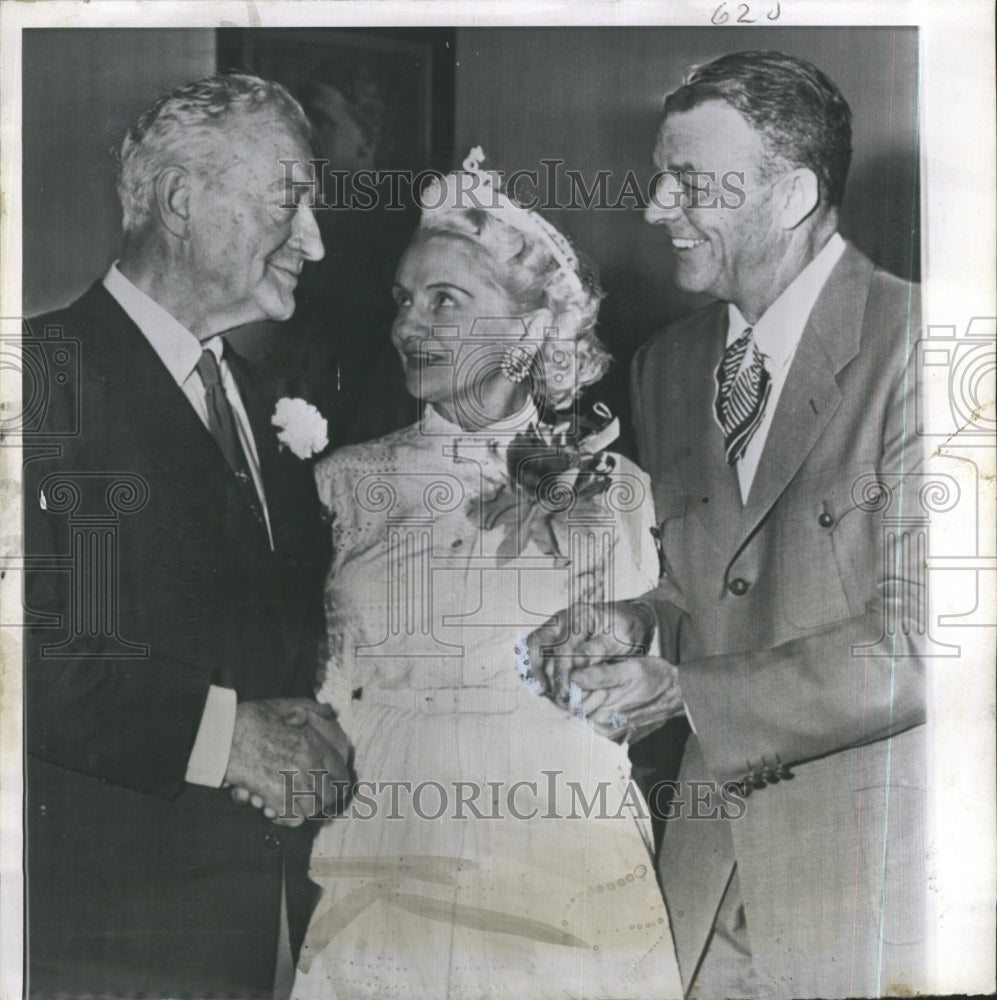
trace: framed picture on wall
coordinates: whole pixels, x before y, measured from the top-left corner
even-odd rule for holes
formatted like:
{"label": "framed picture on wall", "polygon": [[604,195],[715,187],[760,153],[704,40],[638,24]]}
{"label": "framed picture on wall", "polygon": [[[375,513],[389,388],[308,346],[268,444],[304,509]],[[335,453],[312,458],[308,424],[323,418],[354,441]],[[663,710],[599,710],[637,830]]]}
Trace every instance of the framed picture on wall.
{"label": "framed picture on wall", "polygon": [[329,160],[329,169],[353,172],[363,169],[423,169],[429,166],[449,166],[453,128],[453,45],[448,43],[453,32],[446,29],[414,30],[293,28],[272,30],[218,29],[218,71],[244,70],[283,83],[299,98],[315,127],[314,147],[318,158]]}

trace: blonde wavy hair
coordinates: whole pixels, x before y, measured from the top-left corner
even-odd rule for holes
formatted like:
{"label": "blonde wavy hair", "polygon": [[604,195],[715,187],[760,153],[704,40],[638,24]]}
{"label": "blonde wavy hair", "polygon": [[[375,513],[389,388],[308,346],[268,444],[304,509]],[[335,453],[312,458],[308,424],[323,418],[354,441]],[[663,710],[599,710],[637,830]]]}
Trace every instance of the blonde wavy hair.
{"label": "blonde wavy hair", "polygon": [[566,272],[551,251],[548,241],[539,233],[522,230],[503,221],[500,213],[474,207],[458,207],[444,212],[424,213],[412,241],[434,235],[446,235],[468,241],[483,251],[493,277],[510,297],[522,315],[544,307],[551,313],[556,335],[543,337],[534,366],[539,372],[544,399],[556,409],[563,409],[587,386],[598,382],[609,368],[612,358],[595,331],[600,303],[605,296],[594,264],[579,256],[575,277]]}

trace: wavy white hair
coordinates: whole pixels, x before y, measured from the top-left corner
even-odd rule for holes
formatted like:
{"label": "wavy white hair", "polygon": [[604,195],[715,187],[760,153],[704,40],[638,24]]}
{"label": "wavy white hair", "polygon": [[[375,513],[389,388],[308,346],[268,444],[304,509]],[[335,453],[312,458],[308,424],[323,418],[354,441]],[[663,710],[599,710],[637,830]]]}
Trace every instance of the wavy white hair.
{"label": "wavy white hair", "polygon": [[584,387],[599,382],[613,359],[595,332],[600,303],[605,296],[595,265],[579,256],[576,282],[562,267],[551,252],[548,242],[538,233],[523,230],[502,222],[501,213],[473,207],[464,207],[442,212],[424,213],[414,239],[440,234],[466,239],[484,251],[489,261],[493,275],[524,315],[542,307],[550,311],[558,335],[542,340],[538,365],[543,377],[546,398],[559,409],[572,401]]}
{"label": "wavy white hair", "polygon": [[183,166],[189,169],[205,171],[217,164],[219,134],[237,117],[272,109],[289,125],[310,140],[312,129],[303,109],[287,89],[278,83],[247,74],[230,73],[208,77],[181,86],[164,95],[141,113],[124,138],[120,152],[117,188],[123,211],[123,227],[126,232],[136,232],[145,227],[152,217],[155,178],[166,167]]}

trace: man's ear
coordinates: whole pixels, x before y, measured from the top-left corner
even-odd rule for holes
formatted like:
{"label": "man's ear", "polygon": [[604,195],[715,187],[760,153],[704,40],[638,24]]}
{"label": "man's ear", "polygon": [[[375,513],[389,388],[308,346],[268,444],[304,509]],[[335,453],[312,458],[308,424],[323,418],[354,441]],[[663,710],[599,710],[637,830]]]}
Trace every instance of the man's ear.
{"label": "man's ear", "polygon": [[190,177],[187,171],[180,167],[168,167],[160,172],[155,179],[154,185],[156,208],[160,222],[170,233],[181,239],[186,239],[189,233],[190,217]]}
{"label": "man's ear", "polygon": [[793,170],[780,179],[777,195],[778,219],[781,227],[788,230],[795,228],[813,213],[819,202],[819,182],[815,173],[810,169],[801,167]]}

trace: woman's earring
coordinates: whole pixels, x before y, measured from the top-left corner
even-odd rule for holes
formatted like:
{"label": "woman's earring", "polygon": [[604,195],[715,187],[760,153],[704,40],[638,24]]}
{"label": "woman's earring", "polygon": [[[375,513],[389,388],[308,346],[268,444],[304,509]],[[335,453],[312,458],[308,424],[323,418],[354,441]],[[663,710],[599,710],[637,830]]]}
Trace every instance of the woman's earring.
{"label": "woman's earring", "polygon": [[512,382],[517,383],[522,382],[528,374],[531,360],[531,355],[529,351],[520,345],[515,345],[506,349],[501,360],[500,367],[505,377]]}

